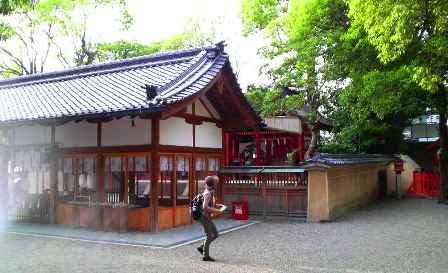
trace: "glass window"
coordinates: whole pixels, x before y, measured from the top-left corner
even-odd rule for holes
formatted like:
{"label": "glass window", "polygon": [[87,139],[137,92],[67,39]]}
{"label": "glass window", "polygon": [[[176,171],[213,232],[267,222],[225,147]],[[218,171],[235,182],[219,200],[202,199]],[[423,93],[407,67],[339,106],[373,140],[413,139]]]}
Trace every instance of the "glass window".
{"label": "glass window", "polygon": [[7,180],[7,191],[2,194],[8,195],[8,219],[13,220],[19,219],[21,220],[42,223],[49,223],[49,217],[48,211],[49,207],[50,177],[49,165],[50,161],[49,152],[46,148],[28,147],[23,147],[19,148],[12,148],[10,151],[10,157],[7,163],[7,173],[1,173]]}
{"label": "glass window", "polygon": [[72,172],[73,158],[58,158],[58,186],[59,196],[62,201],[72,201],[74,198],[74,193],[75,177]]}
{"label": "glass window", "polygon": [[172,197],[172,183],[171,183],[173,176],[173,156],[160,156],[160,176],[158,186],[158,190],[159,206],[173,206]]}
{"label": "glass window", "polygon": [[190,158],[181,156],[176,158],[176,172],[177,182],[176,186],[177,190],[177,197],[176,204],[179,205],[184,205],[189,204],[190,194],[189,196],[190,176]]}
{"label": "glass window", "polygon": [[217,175],[219,170],[219,158],[215,157],[210,157],[209,160],[209,175]]}
{"label": "glass window", "polygon": [[113,203],[120,202],[124,202],[125,182],[125,173],[124,164],[125,158],[121,157],[105,157],[105,169],[104,173],[105,189],[105,201]]}
{"label": "glass window", "polygon": [[58,186],[59,196],[61,201],[70,201],[74,200],[79,201],[92,201],[96,200],[96,172],[95,167],[96,159],[92,157],[83,157],[79,158],[73,157],[65,157],[63,158],[58,158]]}
{"label": "glass window", "polygon": [[140,157],[128,157],[129,183],[129,203],[132,204],[139,205],[147,207],[150,205],[150,183],[151,179],[150,158],[149,156],[144,156]]}
{"label": "glass window", "polygon": [[206,177],[210,175],[218,175],[219,167],[219,157],[213,156],[206,156],[202,155],[204,156],[197,156],[196,159],[195,169],[196,173],[196,192],[198,193],[204,190],[205,177]]}
{"label": "glass window", "polygon": [[195,168],[196,174],[196,193],[198,193],[204,189],[205,178],[207,175],[207,170],[206,157],[196,157],[196,170]]}

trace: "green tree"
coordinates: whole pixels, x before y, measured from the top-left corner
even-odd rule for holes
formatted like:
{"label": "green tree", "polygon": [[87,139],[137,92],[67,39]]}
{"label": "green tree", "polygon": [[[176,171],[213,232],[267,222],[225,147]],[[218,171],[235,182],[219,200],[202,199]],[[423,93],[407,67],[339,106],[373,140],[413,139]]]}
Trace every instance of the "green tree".
{"label": "green tree", "polygon": [[249,85],[245,94],[245,96],[251,104],[253,108],[260,116],[264,118],[271,115],[276,114],[281,110],[286,108],[286,104],[285,95],[279,90],[272,87],[262,86],[257,87],[253,85]]}
{"label": "green tree", "polygon": [[119,41],[108,43],[100,43],[98,47],[96,58],[97,62],[102,62],[111,61],[130,58],[135,57],[156,53],[161,51],[161,42],[156,42],[148,46],[135,41],[129,41],[119,40]]}
{"label": "green tree", "polygon": [[327,151],[338,151],[346,153],[399,153],[405,150],[402,132],[412,118],[425,112],[426,107],[425,103],[426,99],[425,92],[415,84],[410,73],[402,67],[406,60],[405,56],[392,63],[384,64],[377,57],[378,52],[367,38],[367,33],[359,26],[351,25],[348,31],[342,35],[340,45],[335,49],[333,62],[339,63],[341,77],[346,79],[346,84],[334,101],[335,109],[327,118],[334,126],[335,137],[320,150]]}
{"label": "green tree", "polygon": [[448,97],[447,89],[448,53],[446,49],[448,45],[448,2],[441,0],[349,0],[350,15],[353,20],[353,27],[364,30],[367,34],[368,41],[374,46],[378,53],[377,58],[384,64],[390,64],[398,61],[402,61],[402,69],[410,73],[410,78],[421,88],[427,91],[430,97],[430,105],[437,109],[440,116],[439,123],[439,128],[441,144],[440,156],[441,192],[440,203],[448,203],[448,131],[447,127]]}
{"label": "green tree", "polygon": [[39,0],[16,8],[13,13],[0,18],[0,23],[6,31],[2,32],[3,41],[0,42],[0,74],[4,77],[24,75],[43,72],[49,60],[58,58],[64,66],[69,67],[92,63],[96,52],[96,44],[90,42],[87,34],[88,18],[96,9],[104,7],[111,7],[120,11],[116,11],[121,14],[122,26],[127,28],[132,22],[132,17],[127,13],[124,0]]}
{"label": "green tree", "polygon": [[[1,16],[5,16],[10,14],[14,12],[15,10],[20,8],[31,4],[33,0],[0,0],[0,14]],[[1,20],[0,21],[0,41],[6,39],[11,36],[12,32],[12,31],[11,27],[6,24]]]}
{"label": "green tree", "polygon": [[0,3],[0,14],[3,15],[7,15],[11,13],[16,9],[32,3],[32,0],[1,0]]}
{"label": "green tree", "polygon": [[[334,60],[334,50],[340,45],[340,36],[348,29],[347,5],[341,0],[298,0],[286,1],[264,0],[242,0],[242,15],[246,35],[258,31],[266,31],[271,42],[269,46],[261,50],[262,55],[272,60],[266,68],[275,88],[286,94],[284,104],[288,113],[301,116],[305,121],[312,135],[310,145],[304,157],[309,158],[314,154],[317,144],[319,131],[317,126],[321,120],[332,108],[332,100],[340,89],[342,78],[338,73],[340,69]],[[307,109],[307,113],[303,115],[303,109]]]}
{"label": "green tree", "polygon": [[[365,63],[358,61],[360,65],[350,68],[351,63],[346,66],[351,82],[341,93],[338,99],[336,110],[330,115],[329,119],[334,125],[335,131],[338,132],[335,142],[345,145],[352,143],[357,145],[356,152],[379,153],[398,153],[404,151],[403,129],[409,126],[410,119],[425,112],[425,95],[420,88],[413,83],[408,73],[397,65],[388,67],[373,66],[363,71],[359,66]],[[354,54],[357,49],[353,49]]]}
{"label": "green tree", "polygon": [[169,38],[156,41],[149,45],[145,45],[136,41],[127,41],[121,40],[109,43],[99,43],[97,49],[95,57],[97,62],[111,61],[135,57],[162,52],[178,50],[209,45],[213,43],[215,39],[215,31],[204,30],[203,24],[200,24],[198,20],[190,19],[183,32],[176,34]]}

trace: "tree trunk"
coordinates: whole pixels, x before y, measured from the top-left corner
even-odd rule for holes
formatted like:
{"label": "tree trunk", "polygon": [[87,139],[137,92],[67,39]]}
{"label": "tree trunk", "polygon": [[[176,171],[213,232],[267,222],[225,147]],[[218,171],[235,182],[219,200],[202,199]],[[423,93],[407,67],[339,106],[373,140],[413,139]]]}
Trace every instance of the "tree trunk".
{"label": "tree trunk", "polygon": [[310,129],[311,133],[311,140],[310,145],[307,150],[304,156],[304,158],[305,160],[310,159],[313,157],[317,147],[317,143],[319,131],[316,127],[315,125],[310,125],[309,123],[308,128]]}
{"label": "tree trunk", "polygon": [[443,86],[439,90],[438,110],[440,118],[439,119],[439,131],[441,144],[440,153],[439,166],[440,170],[441,188],[441,195],[439,199],[439,203],[444,204],[448,204],[448,174],[447,170],[448,166],[448,139],[447,116],[447,105],[448,107],[447,99],[447,95]]}
{"label": "tree trunk", "polygon": [[447,169],[448,165],[448,129],[446,124],[447,120],[447,114],[445,109],[444,113],[440,112],[439,126],[440,130],[440,137],[441,143],[440,154],[439,165],[440,169],[441,189],[441,195],[439,199],[439,203],[444,204],[448,204],[448,179],[447,175],[448,175]]}

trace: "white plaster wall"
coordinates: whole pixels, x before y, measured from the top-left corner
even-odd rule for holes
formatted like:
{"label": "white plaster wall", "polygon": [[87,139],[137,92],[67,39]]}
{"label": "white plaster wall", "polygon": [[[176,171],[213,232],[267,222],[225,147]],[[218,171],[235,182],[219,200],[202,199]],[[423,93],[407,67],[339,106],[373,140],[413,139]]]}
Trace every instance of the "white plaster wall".
{"label": "white plaster wall", "polygon": [[73,121],[60,126],[56,126],[56,142],[59,143],[59,147],[82,147],[97,146],[97,123],[80,122],[76,123]]}
{"label": "white plaster wall", "polygon": [[[402,155],[401,153],[400,157],[404,162],[403,167],[404,171],[401,173],[401,177],[402,195],[405,195],[406,192],[412,184],[413,180],[413,172],[421,170],[421,167],[411,158],[407,155]],[[396,195],[396,174],[394,171],[394,166],[392,162],[387,169],[387,195]]]}
{"label": "white plaster wall", "polygon": [[205,106],[203,105],[205,104],[208,109],[212,114],[214,119],[221,119],[221,117],[217,111],[215,109],[212,104],[207,98],[206,96],[202,96],[201,98],[204,103],[203,103],[199,100],[196,101],[196,109],[195,107],[196,115],[199,116],[208,117],[212,117],[205,107]]}
{"label": "white plaster wall", "polygon": [[[206,96],[202,96],[201,99],[203,101],[202,103],[199,99],[195,101],[195,112],[196,116],[206,117],[210,118],[221,119],[220,115],[219,114],[213,106]],[[191,114],[192,114],[192,104],[187,107],[186,112],[186,113]],[[208,111],[204,105],[204,104],[208,107]],[[211,111],[212,115],[210,113]]]}
{"label": "white plaster wall", "polygon": [[202,125],[196,126],[196,147],[213,148],[222,148],[222,129],[217,127],[215,123],[205,122]]}
{"label": "white plaster wall", "polygon": [[136,145],[151,144],[151,119],[146,119],[134,118],[135,127],[131,126],[132,122],[130,117],[123,117],[123,118],[102,124],[102,146],[111,146],[132,145]]}
{"label": "white plaster wall", "polygon": [[51,127],[44,126],[38,125],[34,125],[32,126],[23,126],[15,128],[15,132],[14,145],[22,145],[43,144],[51,144]]}
{"label": "white plaster wall", "polygon": [[161,120],[160,123],[160,141],[159,139],[160,144],[169,145],[181,146],[192,147],[193,145],[193,129],[191,124],[186,123],[183,118],[178,118],[174,117],[166,120]]}
{"label": "white plaster wall", "polygon": [[[197,100],[195,106],[195,114],[198,116],[207,117],[211,118],[212,117],[205,107],[201,101]],[[208,105],[207,107],[209,107]]]}

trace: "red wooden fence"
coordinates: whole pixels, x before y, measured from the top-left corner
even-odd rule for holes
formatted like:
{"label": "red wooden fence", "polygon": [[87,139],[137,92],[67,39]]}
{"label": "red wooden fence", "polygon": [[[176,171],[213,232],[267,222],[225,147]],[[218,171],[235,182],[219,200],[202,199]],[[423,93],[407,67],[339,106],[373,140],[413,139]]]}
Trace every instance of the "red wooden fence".
{"label": "red wooden fence", "polygon": [[413,172],[413,182],[409,188],[406,192],[408,195],[420,197],[440,197],[440,173],[436,172]]}

